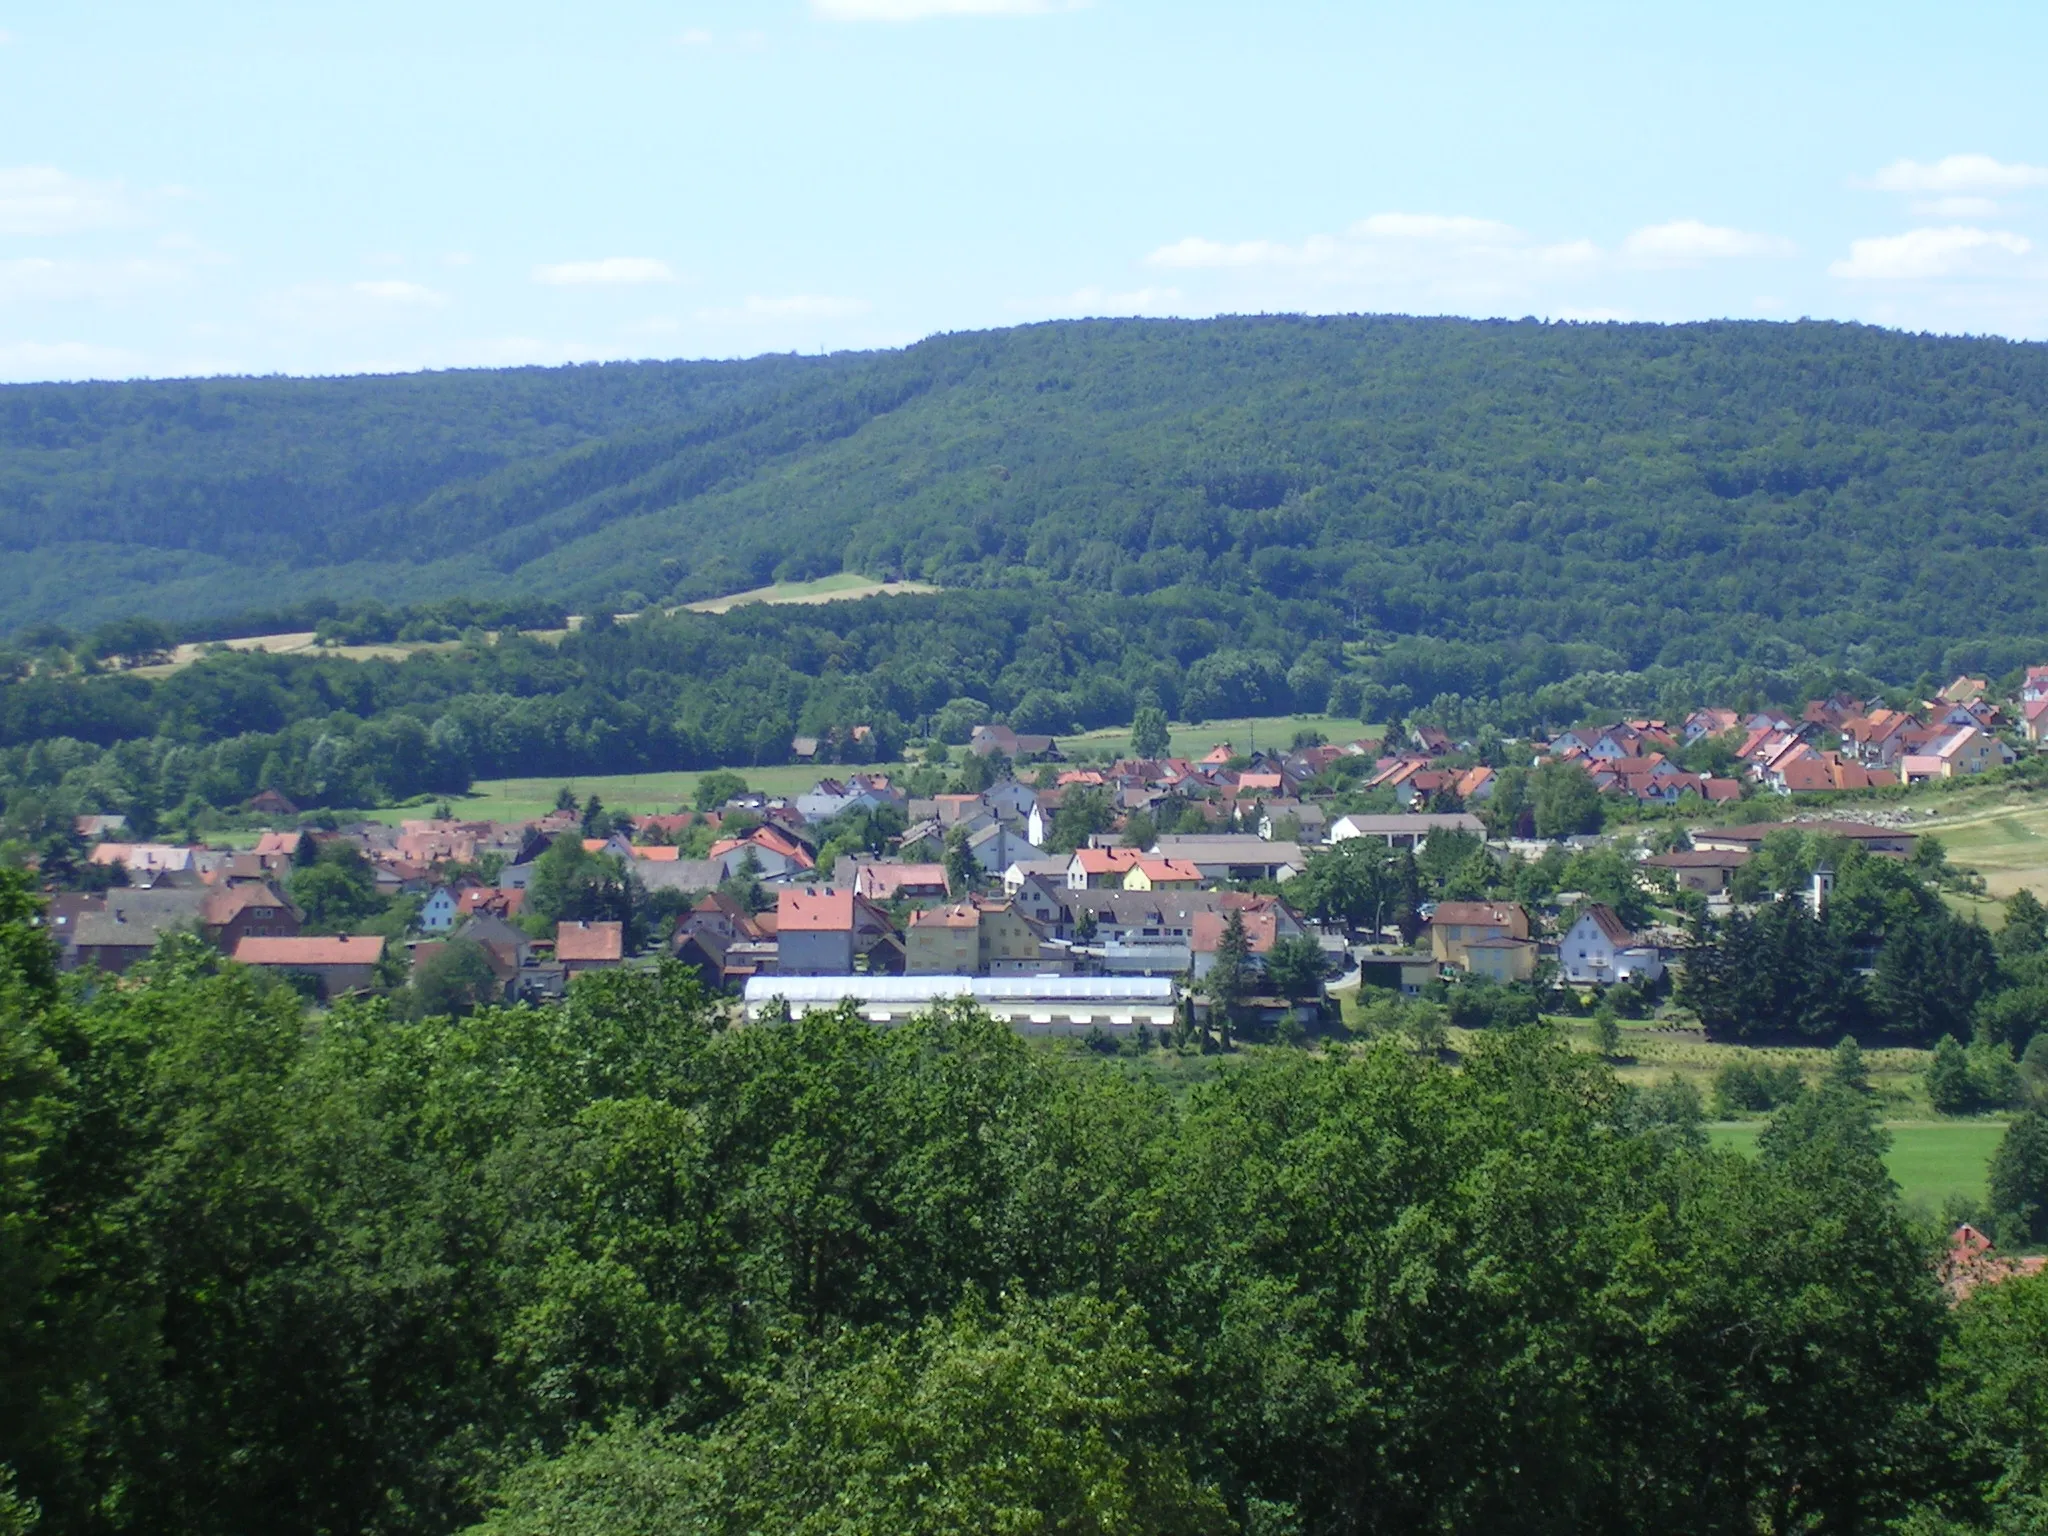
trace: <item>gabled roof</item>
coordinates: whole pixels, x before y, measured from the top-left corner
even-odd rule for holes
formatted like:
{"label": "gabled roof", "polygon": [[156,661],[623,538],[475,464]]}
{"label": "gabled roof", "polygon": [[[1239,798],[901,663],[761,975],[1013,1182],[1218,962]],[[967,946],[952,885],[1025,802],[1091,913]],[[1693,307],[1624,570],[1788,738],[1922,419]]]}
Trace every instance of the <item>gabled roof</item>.
{"label": "gabled roof", "polygon": [[231,958],[242,964],[301,968],[306,967],[374,964],[381,958],[386,942],[383,937],[370,935],[342,935],[318,937],[245,937],[236,944]]}
{"label": "gabled roof", "polygon": [[617,921],[563,921],[558,924],[555,945],[556,960],[586,962],[616,961],[623,958],[623,924]]}
{"label": "gabled roof", "polygon": [[1430,923],[1451,926],[1484,926],[1513,927],[1518,918],[1527,921],[1515,904],[1478,902],[1439,902],[1430,919]]}
{"label": "gabled roof", "polygon": [[1636,944],[1635,935],[1621,920],[1612,908],[1602,903],[1591,903],[1582,909],[1577,921],[1592,921],[1607,939],[1617,947],[1627,948]]}
{"label": "gabled roof", "polygon": [[[1271,907],[1242,909],[1242,915],[1250,953],[1269,954],[1277,938],[1277,914]],[[1219,945],[1228,921],[1228,910],[1196,912],[1190,927],[1190,948],[1195,953],[1214,953]]]}
{"label": "gabled roof", "polygon": [[909,919],[910,927],[917,928],[975,929],[979,927],[980,911],[969,901],[914,912]]}
{"label": "gabled roof", "polygon": [[1126,871],[1136,865],[1142,856],[1139,850],[1126,848],[1080,848],[1073,853],[1068,868],[1078,864],[1083,873],[1091,875],[1116,873]]}
{"label": "gabled roof", "polygon": [[852,888],[827,887],[820,890],[785,889],[778,893],[777,928],[778,933],[815,932],[850,932],[854,929],[856,893]]}

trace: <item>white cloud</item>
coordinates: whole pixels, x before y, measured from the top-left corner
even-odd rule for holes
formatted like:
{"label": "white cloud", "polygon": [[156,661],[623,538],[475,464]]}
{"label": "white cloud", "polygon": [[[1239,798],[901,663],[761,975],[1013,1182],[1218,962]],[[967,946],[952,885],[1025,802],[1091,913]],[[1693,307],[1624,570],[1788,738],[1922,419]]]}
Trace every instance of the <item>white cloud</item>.
{"label": "white cloud", "polygon": [[574,261],[536,267],[532,275],[535,282],[555,286],[612,285],[637,284],[675,281],[675,275],[666,263],[658,259],[641,257],[611,257],[597,260]]}
{"label": "white cloud", "polygon": [[1879,171],[1869,184],[1879,190],[1913,193],[1956,194],[2011,192],[2048,184],[2048,167],[2002,162],[1983,154],[1950,155],[1930,165],[1904,158]]}
{"label": "white cloud", "polygon": [[1832,263],[1828,271],[1834,277],[1863,281],[1909,281],[1980,273],[2002,265],[2008,259],[2026,256],[2033,247],[2026,237],[2006,231],[1991,231],[1969,226],[1915,229],[1896,236],[1875,237],[1852,241],[1848,258]]}
{"label": "white cloud", "polygon": [[1710,260],[1787,256],[1797,253],[1794,244],[1779,237],[1710,225],[1698,220],[1682,219],[1634,230],[1622,244],[1624,257],[1639,265],[1669,267],[1697,265]]}
{"label": "white cloud", "polygon": [[118,185],[87,182],[52,167],[0,168],[0,234],[23,236],[61,235],[108,228],[132,222],[134,215]]}
{"label": "white cloud", "polygon": [[907,21],[946,16],[1038,15],[1082,9],[1087,0],[811,0],[814,13],[826,19],[840,21]]}
{"label": "white cloud", "polygon": [[354,292],[383,303],[414,305],[437,305],[446,301],[443,295],[419,283],[403,280],[390,279],[359,281],[350,285]]}
{"label": "white cloud", "polygon": [[1917,216],[1954,220],[1990,217],[1998,213],[2000,206],[1996,199],[1978,196],[1947,196],[1930,199],[1916,200],[1909,204],[1910,211]]}
{"label": "white cloud", "polygon": [[13,43],[16,39],[15,34],[4,30],[0,30],[0,47]]}

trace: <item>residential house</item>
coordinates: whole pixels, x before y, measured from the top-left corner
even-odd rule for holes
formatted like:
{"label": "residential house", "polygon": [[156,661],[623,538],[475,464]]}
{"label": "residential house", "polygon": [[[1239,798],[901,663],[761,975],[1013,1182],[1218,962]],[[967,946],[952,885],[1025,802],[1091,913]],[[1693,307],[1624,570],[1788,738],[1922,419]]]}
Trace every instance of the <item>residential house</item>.
{"label": "residential house", "polygon": [[745,984],[745,1015],[752,1023],[852,1004],[866,1020],[878,1024],[899,1023],[929,1010],[935,1003],[965,996],[979,1008],[1024,1035],[1084,1035],[1097,1030],[1123,1037],[1143,1026],[1156,1031],[1170,1030],[1176,1022],[1176,986],[1171,978],[1038,976],[979,977],[959,976],[886,977],[851,976],[808,978],[758,977]]}
{"label": "residential house", "polygon": [[1123,848],[1091,848],[1077,849],[1069,858],[1065,875],[1068,890],[1080,890],[1122,888],[1126,874],[1137,864],[1142,856],[1138,850]]}
{"label": "residential house", "polygon": [[999,874],[1021,859],[1037,856],[1039,850],[1009,824],[999,821],[970,833],[967,843],[968,852],[982,872],[991,876]]}
{"label": "residential house", "polygon": [[1173,889],[1199,889],[1204,878],[1201,870],[1193,864],[1181,859],[1144,856],[1130,864],[1123,874],[1122,889],[1134,891],[1147,891]]}
{"label": "residential house", "polygon": [[1314,801],[1277,800],[1268,802],[1263,809],[1257,824],[1257,834],[1266,841],[1286,840],[1278,835],[1287,828],[1291,817],[1296,842],[1321,842],[1330,828],[1327,808]]}
{"label": "residential house", "polygon": [[2048,698],[2048,666],[2028,666],[2025,673],[2020,696],[2023,702],[2029,703]]}
{"label": "residential house", "polygon": [[208,892],[199,888],[166,887],[145,889],[112,889],[106,893],[98,910],[81,910],[72,921],[71,961],[76,965],[118,974],[148,956],[162,937],[177,930],[198,933]]}
{"label": "residential house", "polygon": [[1071,939],[1076,918],[1065,883],[1065,869],[1062,863],[1056,873],[1041,868],[1024,874],[1012,885],[1006,875],[1006,893],[1014,909],[1054,937],[1062,940]]}
{"label": "residential house", "polygon": [[929,863],[910,864],[861,861],[857,866],[852,887],[859,895],[872,901],[887,903],[897,899],[945,899],[949,889],[944,865]]}
{"label": "residential house", "polygon": [[1835,751],[1818,751],[1803,749],[1800,755],[1775,765],[1766,775],[1765,783],[1776,792],[1787,795],[1820,791],[1858,790],[1894,786],[1900,782],[1898,774],[1888,768],[1868,767]]}
{"label": "residential house", "polygon": [[1958,704],[1970,702],[1983,698],[1990,690],[1987,678],[1960,675],[1941,691],[1938,697],[1943,703]]}
{"label": "residential house", "polygon": [[1643,861],[1644,868],[1669,871],[1680,888],[1712,896],[1728,892],[1735,871],[1741,868],[1753,855],[1747,850],[1688,849],[1652,856]]}
{"label": "residential house", "polygon": [[490,913],[508,921],[515,920],[522,909],[526,893],[524,889],[510,889],[502,887],[465,886],[455,892],[458,921],[479,913]]}
{"label": "residential house", "polygon": [[258,814],[282,818],[298,816],[299,811],[295,804],[287,797],[272,787],[260,791],[247,802],[245,808]]}
{"label": "residential house", "polygon": [[457,893],[448,886],[440,886],[429,892],[423,901],[416,919],[416,924],[423,933],[439,935],[451,931],[461,914]]}
{"label": "residential house", "polygon": [[1500,936],[1473,940],[1462,946],[1464,968],[1472,975],[1503,985],[1532,979],[1538,960],[1538,946],[1533,940]]}
{"label": "residential house", "polygon": [[974,975],[979,967],[981,914],[973,903],[965,901],[913,912],[904,931],[905,975]]}
{"label": "residential house", "polygon": [[1069,857],[1042,857],[1015,860],[1004,869],[1003,876],[1006,896],[1015,896],[1025,880],[1033,876],[1041,876],[1057,886],[1064,886]]}
{"label": "residential house", "polygon": [[1920,753],[1909,754],[1901,760],[1901,776],[1907,784],[1930,780],[1973,776],[2013,761],[2014,754],[2004,743],[1974,724],[1950,729]]}
{"label": "residential house", "polygon": [[1363,836],[1379,838],[1394,847],[1419,848],[1432,832],[1439,830],[1465,832],[1484,839],[1486,827],[1476,816],[1466,812],[1452,813],[1424,813],[1409,815],[1352,815],[1341,817],[1330,826],[1330,842],[1336,843]]}
{"label": "residential house", "polygon": [[1048,974],[1072,969],[1071,951],[1051,951],[1041,931],[1013,902],[976,899],[974,903],[979,912],[977,974]]}
{"label": "residential house", "polygon": [[224,952],[231,952],[243,937],[296,937],[301,931],[302,916],[298,909],[268,882],[245,882],[216,887],[205,891],[199,912],[202,935]]}
{"label": "residential house", "polygon": [[617,921],[564,921],[558,923],[555,940],[555,960],[569,976],[591,970],[620,966],[624,958],[623,924]]}
{"label": "residential house", "polygon": [[[1504,939],[1529,940],[1529,925],[1526,912],[1518,903],[1448,901],[1437,904],[1428,921],[1431,953],[1438,963],[1468,970],[1473,968],[1467,956],[1467,947],[1481,940]],[[1529,971],[1534,972],[1534,951],[1532,945],[1528,959]]]}
{"label": "residential house", "polygon": [[1226,834],[1218,835],[1171,835],[1158,837],[1148,853],[1197,867],[1204,880],[1248,881],[1257,879],[1288,880],[1305,868],[1305,858],[1299,843],[1268,841],[1251,834]]}
{"label": "residential house", "polygon": [[1001,821],[1020,825],[1027,818],[1036,802],[1036,793],[1033,788],[1014,779],[1007,779],[985,790],[981,798],[987,809]]}
{"label": "residential house", "polygon": [[721,839],[708,850],[708,860],[721,866],[721,880],[735,877],[744,871],[750,853],[759,866],[764,881],[785,881],[815,869],[815,857],[808,847],[780,827],[764,823],[741,838]]}
{"label": "residential house", "polygon": [[[1194,913],[1190,929],[1191,968],[1196,981],[1206,977],[1214,968],[1222,938],[1229,922],[1230,913],[1225,910],[1212,910]],[[1241,914],[1247,940],[1248,958],[1253,969],[1262,971],[1280,933],[1277,912],[1270,905],[1243,910]]]}
{"label": "residential house", "polygon": [[243,937],[230,954],[237,963],[263,969],[308,974],[317,979],[321,996],[329,998],[371,987],[387,941],[380,936],[341,935],[321,937]]}
{"label": "residential house", "polygon": [[776,912],[777,970],[782,975],[840,975],[854,972],[856,957],[867,955],[882,938],[894,939],[894,927],[879,906],[849,887],[829,887],[811,890],[785,889],[779,893]]}
{"label": "residential house", "polygon": [[681,859],[637,862],[633,867],[635,875],[648,891],[671,890],[689,893],[713,890],[729,878],[728,867],[736,871],[744,865],[744,852],[736,860],[724,856],[699,860]]}
{"label": "residential house", "polygon": [[[1917,846],[1918,836],[1911,831],[1842,820],[1825,820],[1799,824],[1802,832],[1858,843],[1868,851],[1909,857]],[[1766,837],[1781,828],[1770,824],[1695,828],[1691,835],[1695,849],[1707,851],[1755,851]]]}
{"label": "residential house", "polygon": [[127,827],[127,816],[120,814],[91,814],[74,817],[74,829],[79,837],[88,841],[97,841],[119,836]]}
{"label": "residential house", "polygon": [[1003,725],[985,725],[975,727],[970,734],[969,749],[977,756],[985,757],[998,752],[1015,762],[1037,759],[1057,760],[1060,755],[1055,737],[1038,734],[1020,734]]}
{"label": "residential house", "polygon": [[1663,964],[1655,945],[1638,938],[1608,905],[1593,902],[1585,906],[1559,943],[1559,960],[1565,980],[1575,984],[1613,984],[1636,979],[1653,982],[1663,975]]}
{"label": "residential house", "polygon": [[533,940],[521,929],[516,927],[500,915],[487,911],[479,911],[463,921],[451,935],[451,941],[472,942],[480,947],[499,982],[510,992],[533,954]]}
{"label": "residential house", "polygon": [[2026,700],[2022,711],[2021,732],[2026,740],[2037,743],[2048,739],[2048,692],[2039,697]]}

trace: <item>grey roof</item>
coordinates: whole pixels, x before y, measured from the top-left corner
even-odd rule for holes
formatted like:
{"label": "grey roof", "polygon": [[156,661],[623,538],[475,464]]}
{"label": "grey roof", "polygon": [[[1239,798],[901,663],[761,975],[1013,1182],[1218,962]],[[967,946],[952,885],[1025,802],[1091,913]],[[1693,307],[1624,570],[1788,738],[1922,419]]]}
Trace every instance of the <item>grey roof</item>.
{"label": "grey roof", "polygon": [[81,912],[74,923],[70,942],[80,947],[152,947],[165,932],[200,924],[207,894],[205,888],[168,887],[109,891],[104,909]]}
{"label": "grey roof", "polygon": [[724,879],[724,860],[678,860],[671,861],[635,860],[632,871],[648,890],[702,891],[716,889]]}
{"label": "grey roof", "polygon": [[758,976],[747,980],[743,997],[749,1005],[781,998],[793,1004],[834,1004],[847,999],[865,1002],[920,1003],[965,997],[980,1001],[1099,1001],[1172,1002],[1175,982],[1167,977],[1089,977],[1055,976],[1025,977],[844,975],[807,977]]}
{"label": "grey roof", "polygon": [[1348,823],[1356,834],[1373,836],[1404,835],[1440,830],[1466,831],[1485,836],[1485,826],[1476,815],[1461,812],[1376,815],[1351,815],[1339,819],[1338,827]]}
{"label": "grey roof", "polygon": [[1151,851],[1161,856],[1199,864],[1251,865],[1262,864],[1302,866],[1303,857],[1299,842],[1268,841],[1252,834],[1220,834],[1216,835],[1172,835],[1159,837]]}

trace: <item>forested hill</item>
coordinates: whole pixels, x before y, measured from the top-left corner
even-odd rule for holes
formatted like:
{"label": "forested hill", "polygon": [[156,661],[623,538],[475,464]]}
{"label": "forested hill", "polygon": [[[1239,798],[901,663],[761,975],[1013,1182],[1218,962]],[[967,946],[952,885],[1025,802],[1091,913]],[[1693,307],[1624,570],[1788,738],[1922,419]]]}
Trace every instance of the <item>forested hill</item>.
{"label": "forested hill", "polygon": [[1764,637],[1878,672],[1912,673],[1936,642],[2047,638],[2048,347],[1814,323],[1592,326],[1373,317],[1064,323],[935,338],[897,353],[330,380],[228,380],[0,389],[0,627],[46,618],[83,626],[123,613],[200,617],[324,593],[397,603],[450,595],[544,595],[579,606],[637,607],[847,569],[960,586],[1043,583],[1130,594],[1174,586],[1332,601],[1355,632],[1601,642],[1637,666],[1739,656]]}

